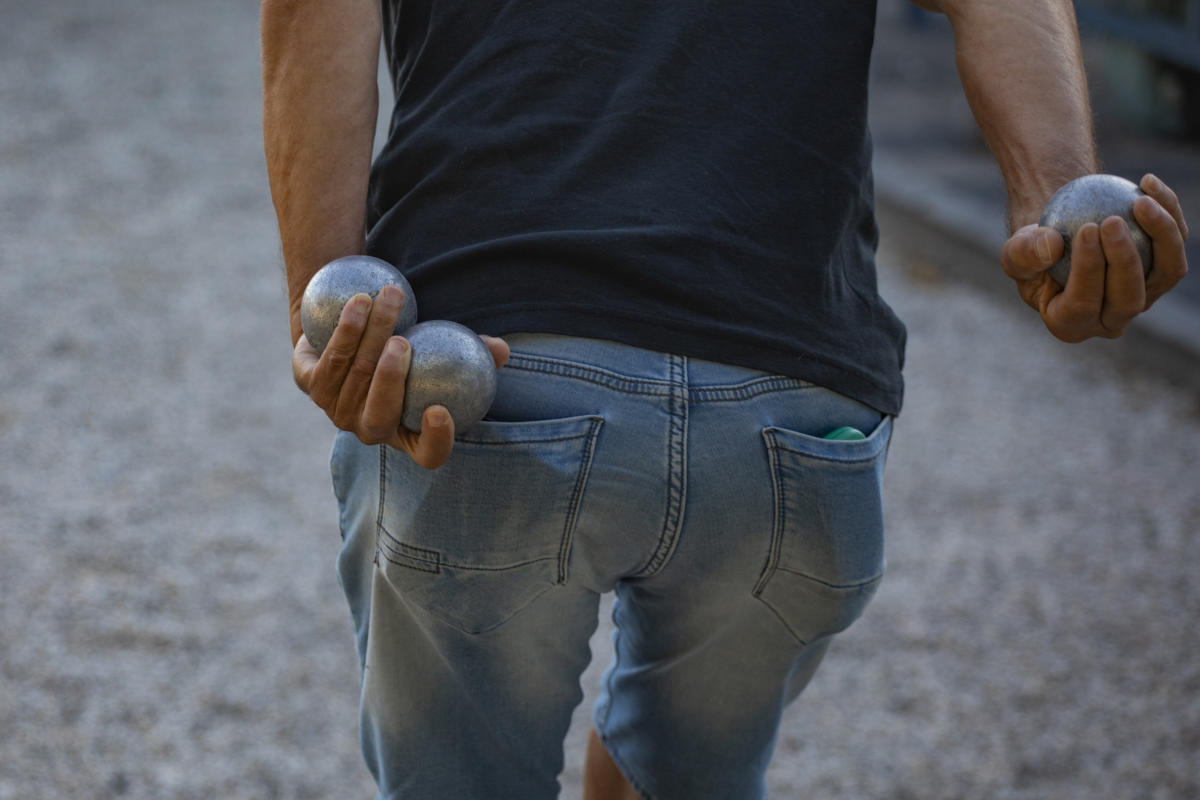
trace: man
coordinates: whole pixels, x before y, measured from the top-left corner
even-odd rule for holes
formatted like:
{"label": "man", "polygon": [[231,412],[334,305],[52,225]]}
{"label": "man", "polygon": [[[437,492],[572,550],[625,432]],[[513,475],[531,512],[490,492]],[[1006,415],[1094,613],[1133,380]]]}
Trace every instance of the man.
{"label": "man", "polygon": [[[338,562],[363,660],[362,739],[381,797],[553,798],[600,594],[615,590],[614,662],[606,674],[588,752],[587,798],[760,798],[782,708],[804,688],[834,635],[861,614],[883,571],[880,478],[892,417],[900,411],[904,329],[875,291],[866,83],[875,11],[873,2],[716,3],[705,0],[579,4],[558,0],[384,0],[263,0],[265,147],[288,277],[296,381],[340,428],[332,464],[345,544]],[[1184,275],[1186,224],[1174,193],[1148,175],[1134,213],[1154,241],[1154,269],[1145,280],[1129,232],[1117,218],[1083,228],[1072,244],[1072,276],[1064,289],[1046,274],[1067,243],[1035,222],[1045,201],[1064,181],[1098,170],[1072,6],[1065,0],[921,2],[952,20],[963,86],[1009,188],[1012,235],[1002,254],[1003,267],[1053,335],[1068,341],[1116,335]],[[458,436],[444,408],[426,409],[420,435],[400,427],[408,348],[391,330],[404,298],[394,290],[352,300],[320,358],[301,334],[298,303],[308,279],[326,261],[363,251],[392,261],[410,277],[424,318],[450,318],[505,338],[484,337],[502,374],[490,417]],[[378,42],[383,37],[398,97],[387,144],[371,169]]]}

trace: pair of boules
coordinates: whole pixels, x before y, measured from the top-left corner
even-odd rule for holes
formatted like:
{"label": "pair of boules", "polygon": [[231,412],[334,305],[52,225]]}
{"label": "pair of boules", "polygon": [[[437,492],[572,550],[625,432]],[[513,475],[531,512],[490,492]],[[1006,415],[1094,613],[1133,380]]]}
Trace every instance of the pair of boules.
{"label": "pair of boules", "polygon": [[497,389],[497,370],[489,349],[475,333],[461,324],[446,320],[417,321],[417,303],[410,284],[400,271],[384,260],[364,255],[354,255],[334,260],[320,269],[309,282],[301,301],[301,325],[307,339],[318,353],[323,352],[333,334],[345,304],[357,294],[364,293],[374,299],[385,285],[398,285],[406,297],[393,333],[404,336],[411,346],[411,361],[405,388],[402,424],[411,431],[420,432],[423,412],[431,405],[443,405],[449,412],[459,432],[481,420],[490,407]]}

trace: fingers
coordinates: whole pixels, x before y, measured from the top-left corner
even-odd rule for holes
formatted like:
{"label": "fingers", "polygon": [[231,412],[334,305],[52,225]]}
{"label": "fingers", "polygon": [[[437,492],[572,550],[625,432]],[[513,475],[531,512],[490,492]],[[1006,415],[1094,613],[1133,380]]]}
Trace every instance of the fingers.
{"label": "fingers", "polygon": [[436,469],[448,461],[454,446],[454,422],[447,409],[439,405],[430,406],[423,412],[421,433],[410,431],[401,425],[406,377],[411,363],[411,348],[408,342],[399,335],[388,340],[381,355],[363,409],[358,437],[369,443],[382,443],[405,451],[419,465],[427,469]]}
{"label": "fingers", "polygon": [[1048,329],[1058,338],[1074,343],[1095,336],[1120,337],[1132,320],[1182,279],[1187,271],[1185,243],[1189,230],[1177,195],[1152,174],[1144,176],[1140,186],[1147,196],[1136,199],[1132,213],[1153,242],[1153,269],[1146,275],[1128,227],[1120,217],[1110,217],[1101,223],[1082,226],[1071,243],[1071,270],[1066,286],[1060,290],[1046,272],[1065,252],[1066,244],[1057,232],[1033,224],[1017,230],[1004,246],[1001,259],[1006,273],[1016,281],[1022,298],[1039,311]]}
{"label": "fingers", "polygon": [[406,450],[414,462],[427,469],[435,469],[443,465],[450,457],[454,444],[454,422],[447,409],[439,405],[434,405],[425,410],[422,417],[422,429],[420,434],[401,428],[393,445]]}
{"label": "fingers", "polygon": [[1045,325],[1057,338],[1069,342],[1078,342],[1098,334],[1099,320],[1105,285],[1105,258],[1101,243],[1099,226],[1090,223],[1081,227],[1072,243],[1071,269],[1067,284],[1062,291],[1049,299],[1042,312]]}
{"label": "fingers", "polygon": [[[353,429],[360,420],[368,394],[376,377],[376,368],[386,345],[390,340],[404,300],[404,293],[398,286],[386,285],[380,291],[372,306],[352,361],[346,371],[338,396],[332,418],[339,427]],[[392,427],[399,423],[399,406],[397,404]],[[404,379],[401,375],[401,393]]]}
{"label": "fingers", "polygon": [[1140,181],[1140,187],[1146,194],[1154,199],[1169,213],[1176,223],[1182,239],[1186,240],[1189,235],[1189,231],[1178,196],[1158,178],[1152,174],[1148,174]]}
{"label": "fingers", "polygon": [[388,442],[396,437],[402,414],[406,381],[411,362],[411,348],[406,339],[394,335],[387,340],[380,356],[367,392],[362,402],[360,419],[361,427],[360,438],[367,443]]}
{"label": "fingers", "polygon": [[[1153,266],[1146,278],[1146,308],[1176,285],[1187,273],[1188,269],[1185,245],[1187,230],[1177,199],[1164,185],[1167,194],[1156,194],[1138,198],[1134,204],[1134,217],[1153,241]],[[1167,207],[1173,203],[1176,210],[1173,212]],[[1149,182],[1143,179],[1143,186]]]}
{"label": "fingers", "polygon": [[498,369],[504,366],[507,362],[510,356],[510,349],[508,344],[503,340],[498,338],[485,335],[481,335],[480,337],[488,348]]}
{"label": "fingers", "polygon": [[1052,228],[1047,228],[1036,225],[1028,225],[1018,230],[1005,243],[1002,249],[1002,262],[1005,272],[1014,279],[1020,281],[1033,280],[1043,273],[1063,256],[1066,244],[1060,234]]}
{"label": "fingers", "polygon": [[[293,351],[293,377],[300,388],[308,393],[339,428],[355,433],[365,444],[386,444],[406,451],[417,464],[432,470],[446,463],[454,447],[454,421],[444,406],[430,406],[423,414],[420,434],[402,427],[405,387],[412,359],[411,346],[403,337],[392,335],[404,301],[404,292],[395,286],[384,286],[373,303],[368,294],[355,295],[344,308],[324,353],[318,354],[306,337],[302,335]],[[509,345],[497,337],[481,336],[499,369],[510,357]]]}
{"label": "fingers", "polygon": [[1100,237],[1103,252],[1107,265],[1104,275],[1104,286],[1100,319],[1100,324],[1110,339],[1122,335],[1129,323],[1146,308],[1146,284],[1143,266],[1127,224],[1119,217],[1110,217],[1101,222]]}
{"label": "fingers", "polygon": [[315,403],[330,415],[335,408],[342,384],[353,361],[372,305],[371,298],[365,294],[357,294],[344,306],[337,325],[317,364],[311,371],[309,382],[309,393]]}
{"label": "fingers", "polygon": [[1141,262],[1127,225],[1120,217],[1109,217],[1099,225],[1092,223],[1082,226],[1072,244],[1072,265],[1066,288],[1048,302],[1044,316],[1047,326],[1055,336],[1065,341],[1076,342],[1096,336],[1115,338],[1123,334],[1128,325],[1145,307],[1145,284]]}

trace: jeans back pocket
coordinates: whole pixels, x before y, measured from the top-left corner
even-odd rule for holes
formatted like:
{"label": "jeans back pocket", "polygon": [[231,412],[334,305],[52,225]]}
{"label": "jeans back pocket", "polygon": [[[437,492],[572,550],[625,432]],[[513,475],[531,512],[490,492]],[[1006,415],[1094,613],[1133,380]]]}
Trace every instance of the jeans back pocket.
{"label": "jeans back pocket", "polygon": [[376,560],[388,581],[407,602],[463,632],[477,635],[504,624],[551,587],[567,582],[572,540],[602,419],[594,415],[564,419],[528,422],[479,422],[458,439],[449,462],[432,472],[415,465],[405,453],[385,448]]}
{"label": "jeans back pocket", "polygon": [[771,608],[796,639],[805,644],[843,630],[861,615],[880,582],[885,565],[882,502],[882,474],[891,428],[891,418],[885,418],[865,440],[835,442],[780,428],[766,428],[763,432],[770,463],[775,505],[771,547],[767,561],[753,594]]}

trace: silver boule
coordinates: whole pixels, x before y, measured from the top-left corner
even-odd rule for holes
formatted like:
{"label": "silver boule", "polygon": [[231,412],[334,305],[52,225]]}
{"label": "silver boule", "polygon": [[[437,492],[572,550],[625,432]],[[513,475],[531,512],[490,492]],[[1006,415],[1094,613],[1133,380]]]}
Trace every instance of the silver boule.
{"label": "silver boule", "polygon": [[1081,177],[1062,186],[1048,201],[1040,221],[1041,226],[1054,228],[1063,236],[1066,246],[1063,257],[1049,270],[1051,277],[1062,286],[1066,285],[1070,270],[1071,245],[1076,234],[1085,223],[1098,223],[1111,216],[1123,217],[1128,226],[1146,274],[1152,268],[1152,243],[1150,238],[1133,217],[1133,201],[1144,193],[1133,182],[1114,175],[1096,174]]}
{"label": "silver boule", "polygon": [[405,297],[394,331],[399,334],[417,322],[417,303],[410,284],[398,269],[382,259],[364,255],[354,255],[337,259],[325,265],[311,279],[304,292],[301,305],[301,320],[302,328],[308,340],[318,353],[323,352],[333,333],[345,304],[358,293],[366,293],[374,299],[385,284],[396,284],[404,291]]}
{"label": "silver boule", "polygon": [[489,349],[477,334],[461,324],[444,320],[432,320],[416,324],[402,334],[411,344],[411,364],[406,383],[402,424],[410,430],[420,432],[423,411],[434,404],[445,406],[454,420],[456,432],[461,432],[483,418],[491,406],[497,387],[497,370]]}

